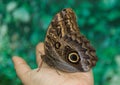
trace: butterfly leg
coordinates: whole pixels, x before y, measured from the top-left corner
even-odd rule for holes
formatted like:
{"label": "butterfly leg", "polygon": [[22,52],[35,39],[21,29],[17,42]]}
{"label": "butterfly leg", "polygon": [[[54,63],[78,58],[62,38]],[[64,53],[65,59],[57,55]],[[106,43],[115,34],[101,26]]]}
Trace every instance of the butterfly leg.
{"label": "butterfly leg", "polygon": [[56,69],[55,69],[58,75],[60,75],[60,72]]}
{"label": "butterfly leg", "polygon": [[41,64],[39,64],[37,72],[39,72],[42,66],[43,62],[42,59],[40,63]]}
{"label": "butterfly leg", "polygon": [[53,69],[54,67],[58,75],[60,75],[60,72],[55,66],[54,64]]}
{"label": "butterfly leg", "polygon": [[[42,58],[41,57],[40,61],[37,72],[39,72],[42,66],[43,62]],[[41,55],[43,54],[39,51],[40,55],[40,57],[44,56],[45,55]]]}

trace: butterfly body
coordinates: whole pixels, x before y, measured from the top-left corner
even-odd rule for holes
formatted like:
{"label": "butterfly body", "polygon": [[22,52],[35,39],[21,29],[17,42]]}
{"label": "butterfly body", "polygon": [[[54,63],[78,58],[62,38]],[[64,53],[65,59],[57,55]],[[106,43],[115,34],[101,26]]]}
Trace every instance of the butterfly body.
{"label": "butterfly body", "polygon": [[56,69],[67,72],[80,72],[78,71],[84,72],[88,71],[94,66],[95,66],[97,59],[94,48],[90,45],[90,43],[79,31],[79,29],[76,21],[76,17],[72,9],[68,8],[66,9],[64,9],[55,16],[52,21],[48,28],[48,29],[45,40],[45,47],[44,45],[45,50],[45,54],[42,58],[45,63],[46,63],[50,66]]}

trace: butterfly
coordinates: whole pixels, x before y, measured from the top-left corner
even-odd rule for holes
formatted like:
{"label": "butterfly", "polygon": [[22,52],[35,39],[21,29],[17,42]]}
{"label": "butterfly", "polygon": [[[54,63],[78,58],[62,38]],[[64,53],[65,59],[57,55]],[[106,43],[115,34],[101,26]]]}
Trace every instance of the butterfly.
{"label": "butterfly", "polygon": [[72,9],[71,8],[68,8],[64,9],[55,15],[50,24],[47,31],[45,40],[44,44],[45,54],[41,57],[43,61],[44,62],[49,66],[58,70],[60,70],[66,72],[86,72],[90,70],[91,68],[95,66],[98,59],[97,59],[96,55],[95,50],[91,45],[88,39],[82,34],[81,34],[78,26],[76,20],[76,16]]}

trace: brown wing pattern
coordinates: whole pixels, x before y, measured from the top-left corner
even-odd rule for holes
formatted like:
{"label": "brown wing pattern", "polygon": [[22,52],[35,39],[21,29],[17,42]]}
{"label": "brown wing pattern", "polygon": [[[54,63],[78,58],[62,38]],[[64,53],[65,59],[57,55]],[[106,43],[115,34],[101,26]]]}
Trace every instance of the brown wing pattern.
{"label": "brown wing pattern", "polygon": [[89,41],[81,34],[80,34],[78,26],[76,21],[76,17],[74,12],[69,8],[65,9],[64,9],[60,12],[56,14],[49,26],[48,29],[45,40],[45,54],[42,58],[44,62],[48,64],[48,65],[60,70],[67,72],[88,71],[94,66],[95,66],[97,59],[94,48],[91,46]]}

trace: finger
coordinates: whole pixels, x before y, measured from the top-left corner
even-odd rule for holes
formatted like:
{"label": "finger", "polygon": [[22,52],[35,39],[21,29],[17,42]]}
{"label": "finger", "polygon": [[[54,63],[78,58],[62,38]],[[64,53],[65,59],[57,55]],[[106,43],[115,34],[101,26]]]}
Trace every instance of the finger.
{"label": "finger", "polygon": [[15,69],[19,78],[24,82],[26,80],[27,74],[28,73],[32,70],[30,68],[23,59],[19,57],[14,57],[12,58],[15,68]]}
{"label": "finger", "polygon": [[41,59],[41,55],[44,55],[44,44],[43,43],[39,43],[36,47],[36,59],[38,66],[42,60]]}
{"label": "finger", "polygon": [[89,71],[89,72],[85,74],[86,76],[86,80],[88,81],[89,85],[94,85],[94,82],[92,70]]}
{"label": "finger", "polygon": [[85,85],[89,85],[87,84],[92,85],[94,85],[94,81],[92,71],[91,69],[90,71],[86,72],[81,75],[81,79],[83,79],[83,84]]}
{"label": "finger", "polygon": [[94,81],[92,71],[91,69],[90,71],[83,73],[82,72],[81,79],[83,79],[84,82],[83,82],[85,85],[89,85],[87,84],[92,85],[93,85]]}

